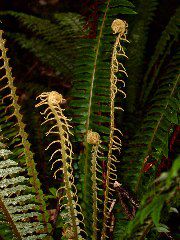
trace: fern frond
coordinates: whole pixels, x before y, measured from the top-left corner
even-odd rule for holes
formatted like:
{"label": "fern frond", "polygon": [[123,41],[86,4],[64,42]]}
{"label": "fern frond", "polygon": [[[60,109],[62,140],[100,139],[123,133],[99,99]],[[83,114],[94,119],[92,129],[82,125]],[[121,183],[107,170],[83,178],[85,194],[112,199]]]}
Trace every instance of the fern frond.
{"label": "fern frond", "polygon": [[[110,85],[109,80],[110,73],[109,71],[110,67],[111,49],[111,43],[113,39],[110,33],[111,29],[111,23],[118,14],[133,14],[135,13],[132,8],[135,6],[128,1],[113,1],[109,0],[102,4],[101,11],[101,19],[100,24],[98,30],[98,35],[96,39],[84,39],[80,42],[80,46],[81,50],[78,57],[79,59],[83,59],[83,62],[80,60],[76,62],[75,79],[71,95],[75,98],[69,103],[73,108],[72,113],[74,117],[73,120],[78,125],[76,131],[76,135],[79,135],[78,139],[83,140],[82,135],[87,134],[87,130],[93,129],[99,133],[102,133],[102,140],[106,139],[109,134],[109,130],[106,124],[109,124],[109,120],[106,116],[110,114],[107,99],[110,94],[109,89]],[[98,124],[97,118],[101,118],[103,124]]]}
{"label": "fern frond", "polygon": [[[70,36],[74,38],[82,34],[83,20],[79,14],[75,13],[57,13],[53,16],[52,20],[42,18],[27,14],[21,12],[9,11],[2,11],[4,12],[0,12],[0,15],[9,15],[14,17],[19,20],[19,22],[29,29],[29,30],[34,32],[37,35],[39,35],[43,37],[46,42],[50,42],[55,44],[55,46],[58,42],[58,39],[63,40],[63,44],[67,40],[69,44],[70,40],[65,36]],[[59,46],[60,48],[60,43]]]}
{"label": "fern frond", "polygon": [[[117,135],[115,134],[116,130],[120,131],[119,130],[115,128],[115,98],[118,91],[126,97],[126,94],[120,89],[118,89],[117,85],[118,81],[123,82],[124,86],[125,84],[124,80],[119,80],[117,75],[120,71],[120,77],[123,73],[126,77],[127,75],[126,71],[122,63],[120,63],[118,58],[121,57],[127,57],[123,48],[121,44],[121,41],[129,42],[126,38],[127,28],[127,23],[119,19],[115,19],[112,24],[112,28],[115,34],[119,33],[118,34],[113,49],[111,64],[110,89],[110,115],[111,119],[110,126],[110,135],[109,140],[110,138],[108,153],[107,171],[106,176],[106,181],[105,198],[104,202],[103,221],[103,227],[101,239],[103,240],[107,237],[106,232],[106,231],[108,224],[107,222],[109,217],[109,205],[112,200],[111,198],[113,190],[114,182],[115,182],[117,178],[116,171],[116,167],[115,165],[118,161],[115,155],[113,154],[114,150],[116,150],[120,151],[121,141]],[[120,106],[118,109],[123,110]]]}
{"label": "fern frond", "polygon": [[92,230],[93,230],[92,237],[93,240],[97,240],[98,234],[98,228],[99,214],[101,213],[98,202],[100,201],[101,202],[99,194],[99,192],[100,190],[102,195],[102,179],[99,178],[99,173],[102,174],[102,169],[98,162],[99,159],[102,158],[102,149],[100,137],[98,133],[90,131],[88,131],[87,138],[87,142],[92,145],[92,152],[91,169],[92,175],[91,179],[92,181],[92,195],[93,193],[92,199],[93,203]]}
{"label": "fern frond", "polygon": [[84,21],[81,15],[77,14],[78,13],[74,13],[68,12],[70,13],[58,13],[54,14],[54,17],[58,23],[58,26],[62,28],[64,34],[68,36],[68,35],[72,37],[81,36],[86,32],[83,31],[83,27]]}
{"label": "fern frond", "polygon": [[[142,182],[142,177],[145,175],[144,168],[147,163],[153,161],[158,161],[164,156],[168,157],[168,138],[169,130],[173,124],[178,124],[178,119],[177,115],[179,110],[178,101],[177,91],[177,87],[179,83],[179,73],[178,69],[179,63],[179,52],[178,49],[176,53],[168,65],[164,67],[164,71],[161,75],[159,82],[159,87],[154,93],[151,99],[151,102],[148,103],[148,109],[143,121],[141,128],[137,130],[134,140],[132,140],[130,147],[123,159],[124,164],[122,168],[126,171],[125,182],[127,179],[132,188],[137,192]],[[131,160],[131,166],[129,164]]]}
{"label": "fern frond", "polygon": [[[177,194],[177,193],[176,189],[178,185],[178,173],[180,169],[179,158],[177,158],[174,162],[172,167],[169,172],[165,173],[162,173],[159,178],[155,180],[156,186],[154,186],[154,182],[151,186],[150,190],[143,197],[140,208],[137,213],[134,220],[133,221],[129,223],[127,232],[129,237],[133,237],[135,239],[141,240],[145,238],[152,227],[155,225],[156,229],[158,232],[158,228],[162,228],[161,231],[162,232],[168,229],[167,225],[162,227],[160,222],[161,218],[161,213],[164,205],[167,205],[169,212],[172,205],[173,207],[174,201],[172,200]],[[123,238],[126,239],[128,238]]]}
{"label": "fern frond", "polygon": [[[44,239],[47,235],[45,231],[43,223],[39,222],[38,219],[41,216],[39,204],[35,202],[35,196],[33,192],[33,189],[30,184],[30,179],[26,177],[25,170],[19,166],[17,162],[9,158],[13,153],[7,149],[1,148],[0,151],[0,190],[1,188],[0,197],[0,209],[9,223],[11,227],[13,232],[17,239]],[[31,219],[33,221],[31,224]]]}
{"label": "fern frond", "polygon": [[42,62],[51,67],[55,70],[57,75],[63,74],[71,79],[74,67],[74,59],[76,58],[78,50],[77,43],[77,39],[82,35],[82,31],[84,22],[82,18],[79,14],[73,13],[58,13],[53,16],[51,20],[38,17],[19,12],[11,11],[5,11],[0,13],[0,15],[9,15],[14,17],[24,26],[33,33],[33,37],[29,38],[29,37],[22,33],[8,33],[8,36],[16,41],[23,48],[28,50],[38,57]]}
{"label": "fern frond", "polygon": [[[60,106],[63,101],[62,95],[58,93],[53,91],[54,92],[46,92],[37,97],[40,98],[40,103],[35,106],[37,107],[42,105],[46,105],[46,110],[41,114],[45,115],[45,120],[43,124],[54,121],[55,123],[46,134],[47,137],[50,134],[58,136],[58,138],[50,143],[46,149],[51,148],[54,144],[60,147],[52,153],[50,161],[53,161],[51,169],[57,169],[53,171],[55,179],[61,172],[63,177],[63,184],[58,190],[62,194],[59,199],[60,208],[62,212],[61,214],[64,221],[64,226],[63,228],[64,232],[64,236],[69,239],[84,239],[82,235],[86,232],[81,228],[83,225],[83,217],[80,206],[78,203],[78,199],[77,192],[74,182],[73,172],[72,165],[72,146],[69,137],[71,127],[69,123],[69,119],[63,115],[63,110]],[[55,156],[57,157],[55,161]]]}
{"label": "fern frond", "polygon": [[[60,75],[62,73],[66,74],[67,72],[69,76],[71,73],[72,75],[72,72],[73,66],[69,60],[69,55],[65,53],[66,49],[57,51],[57,48],[53,45],[55,44],[47,44],[44,40],[40,40],[34,37],[30,38],[26,37],[24,34],[16,33],[14,34],[13,35],[13,39],[24,49],[28,50],[34,54],[41,62],[49,66],[54,70],[55,70],[56,75]],[[8,34],[6,35],[12,37],[12,34]],[[51,52],[48,50],[51,49]]]}
{"label": "fern frond", "polygon": [[[157,44],[153,55],[149,64],[148,63],[148,68],[143,80],[144,85],[142,91],[141,100],[145,103],[152,90],[152,88],[157,78],[165,59],[169,53],[171,49],[173,44],[178,41],[179,33],[179,20],[180,8],[178,8],[175,13],[171,18],[165,29],[162,33],[162,35],[159,40]],[[153,68],[153,66],[158,63],[157,62],[159,63],[154,72],[153,76],[150,77],[150,73],[152,72]],[[149,79],[151,80],[149,82],[148,78]]]}
{"label": "fern frond", "polygon": [[16,239],[10,225],[9,224],[6,219],[4,215],[1,211],[1,208],[0,211],[0,227],[1,225],[0,230],[0,235],[3,240],[9,239],[16,240]]}
{"label": "fern frond", "polygon": [[152,21],[155,14],[155,10],[157,9],[158,1],[159,0],[139,0],[137,4],[137,10],[138,14],[131,24],[131,28],[129,34],[129,39],[131,43],[128,48],[128,54],[129,60],[127,64],[127,68],[129,77],[127,88],[127,111],[132,113],[135,109],[136,104],[138,104],[138,91],[140,84],[141,86],[141,81],[143,77],[144,59],[145,52],[147,40],[148,40],[148,32],[149,26]]}
{"label": "fern frond", "polygon": [[[100,18],[97,37],[96,39],[82,39],[79,45],[81,51],[79,51],[78,59],[84,59],[76,62],[75,76],[75,80],[73,84],[73,88],[71,93],[72,99],[69,104],[71,108],[71,115],[76,126],[75,129],[75,134],[76,138],[75,141],[84,142],[85,149],[83,154],[81,154],[81,158],[80,165],[82,165],[81,173],[83,181],[83,201],[86,206],[91,205],[88,202],[91,198],[89,194],[90,190],[88,184],[91,180],[90,171],[90,160],[89,156],[90,150],[86,141],[88,130],[93,129],[93,131],[98,132],[101,137],[102,142],[106,143],[105,148],[107,148],[109,137],[110,114],[110,103],[109,99],[110,93],[110,84],[109,80],[110,72],[110,63],[113,38],[111,34],[111,23],[119,14],[134,14],[133,5],[128,1],[114,1],[108,0],[103,3],[100,10]],[[89,218],[86,209],[84,215],[86,220]]]}
{"label": "fern frond", "polygon": [[[15,160],[16,162],[18,158],[24,164],[28,172],[29,178],[30,176],[30,181],[35,191],[37,199],[40,205],[42,216],[41,216],[47,232],[49,232],[51,228],[48,222],[48,214],[46,210],[46,206],[43,197],[43,193],[40,188],[40,184],[35,166],[35,163],[33,159],[33,155],[30,149],[30,145],[27,134],[25,131],[25,125],[22,121],[22,116],[20,112],[20,107],[18,103],[18,97],[16,94],[16,88],[14,85],[14,79],[12,76],[11,69],[9,66],[9,60],[6,54],[7,50],[5,47],[5,41],[2,37],[3,31],[0,31],[0,45],[1,55],[0,59],[2,64],[0,68],[1,71],[4,71],[2,76],[0,80],[1,88],[1,93],[4,93],[5,95],[2,100],[9,99],[8,105],[5,110],[5,112],[10,114],[4,116],[1,120],[1,125],[3,121],[5,129],[2,129],[4,133],[8,131],[8,138],[10,138],[10,145],[13,150],[16,154],[17,159]],[[15,123],[11,124],[4,123],[8,119],[15,118]]]}

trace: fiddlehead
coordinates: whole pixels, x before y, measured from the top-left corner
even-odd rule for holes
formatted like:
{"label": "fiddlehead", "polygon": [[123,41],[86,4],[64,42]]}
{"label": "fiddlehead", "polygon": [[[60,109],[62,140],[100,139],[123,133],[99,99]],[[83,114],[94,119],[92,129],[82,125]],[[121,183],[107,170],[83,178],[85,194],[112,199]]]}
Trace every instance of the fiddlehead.
{"label": "fiddlehead", "polygon": [[51,169],[54,169],[54,179],[61,173],[63,177],[63,183],[58,190],[58,195],[60,195],[59,201],[61,214],[63,221],[64,225],[63,229],[64,233],[64,237],[68,239],[74,239],[78,240],[80,239],[84,239],[85,233],[82,229],[83,225],[83,216],[81,212],[81,208],[78,202],[77,191],[74,182],[73,172],[72,165],[72,154],[73,156],[72,146],[69,137],[70,133],[71,135],[70,128],[69,120],[63,113],[63,109],[59,106],[64,100],[61,94],[54,91],[43,93],[36,98],[40,98],[40,102],[35,106],[38,107],[42,105],[46,105],[46,109],[40,114],[44,115],[45,121],[41,124],[46,124],[54,121],[55,123],[46,134],[47,137],[50,134],[57,136],[56,140],[52,141],[45,150],[50,149],[52,145],[59,147],[52,153],[50,160],[52,163]]}
{"label": "fiddlehead", "polygon": [[100,135],[96,132],[92,132],[92,130],[89,130],[87,134],[87,143],[93,145],[92,148],[91,170],[92,174],[91,181],[92,179],[92,189],[93,197],[92,195],[93,205],[93,214],[92,218],[93,222],[92,227],[93,231],[92,238],[93,240],[97,240],[98,224],[98,216],[99,206],[98,202],[100,201],[98,192],[102,190],[99,185],[103,185],[102,184],[102,180],[97,176],[99,175],[98,173],[102,174],[101,166],[97,163],[97,160],[101,158],[102,158],[102,154],[101,150],[102,148],[101,144]]}
{"label": "fiddlehead", "polygon": [[110,124],[110,135],[109,139],[110,139],[108,151],[108,157],[106,177],[106,184],[105,195],[103,215],[103,227],[101,239],[104,240],[107,236],[106,232],[109,227],[108,222],[109,217],[110,209],[109,205],[112,200],[111,196],[112,196],[114,190],[113,185],[117,178],[116,171],[116,167],[115,165],[118,161],[116,157],[113,153],[114,150],[118,150],[120,153],[121,142],[120,138],[114,133],[118,131],[121,135],[121,131],[115,128],[115,109],[124,110],[120,107],[115,107],[115,97],[118,92],[122,93],[125,98],[126,94],[120,89],[118,89],[117,84],[119,82],[125,85],[124,80],[118,78],[118,73],[120,76],[123,74],[127,77],[126,69],[124,67],[122,63],[118,61],[118,57],[127,57],[123,48],[120,41],[124,41],[129,42],[126,38],[127,30],[127,23],[119,19],[115,19],[112,24],[112,29],[115,35],[118,33],[113,49],[111,64],[110,87],[110,115],[111,119]]}

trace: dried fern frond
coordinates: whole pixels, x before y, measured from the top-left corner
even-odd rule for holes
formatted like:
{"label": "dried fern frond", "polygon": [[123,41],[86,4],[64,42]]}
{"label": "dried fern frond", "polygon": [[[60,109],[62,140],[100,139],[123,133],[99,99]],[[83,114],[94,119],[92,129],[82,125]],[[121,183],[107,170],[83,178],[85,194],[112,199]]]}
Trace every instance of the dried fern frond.
{"label": "dried fern frond", "polygon": [[69,119],[63,114],[63,110],[60,106],[64,100],[61,94],[54,91],[43,93],[37,97],[41,101],[35,106],[38,107],[46,104],[46,109],[40,114],[44,115],[45,121],[41,124],[46,124],[49,122],[54,122],[54,124],[46,134],[47,137],[50,133],[51,134],[58,137],[47,146],[46,150],[50,148],[54,145],[56,149],[52,154],[50,160],[52,163],[51,169],[54,169],[54,178],[57,178],[58,175],[63,178],[63,183],[58,190],[58,195],[60,194],[59,202],[60,206],[61,216],[63,220],[64,228],[63,226],[64,236],[68,239],[74,239],[78,240],[80,239],[84,239],[85,233],[82,228],[84,227],[83,220],[83,216],[81,212],[81,208],[78,203],[78,199],[77,192],[74,182],[73,172],[72,165],[72,154],[73,156],[72,146],[69,137],[70,133],[71,135],[70,128]]}
{"label": "dried fern frond", "polygon": [[122,107],[115,107],[115,98],[117,93],[120,92],[125,97],[127,96],[122,89],[118,89],[117,83],[120,82],[125,86],[124,80],[118,78],[117,74],[128,76],[125,68],[122,63],[117,59],[120,57],[127,57],[123,48],[120,41],[124,41],[129,42],[126,38],[127,30],[127,23],[119,19],[115,19],[112,24],[112,29],[115,35],[118,33],[113,49],[111,64],[110,87],[110,115],[111,119],[110,124],[110,135],[109,139],[110,139],[108,151],[108,157],[106,177],[106,184],[105,195],[103,215],[103,227],[101,239],[103,240],[108,237],[106,232],[109,227],[108,221],[110,212],[110,204],[112,200],[112,195],[114,190],[113,185],[117,178],[116,171],[116,164],[118,161],[116,157],[112,152],[116,150],[120,152],[121,142],[120,138],[116,134],[116,132],[122,134],[120,130],[115,127],[115,109],[119,109],[123,111]]}

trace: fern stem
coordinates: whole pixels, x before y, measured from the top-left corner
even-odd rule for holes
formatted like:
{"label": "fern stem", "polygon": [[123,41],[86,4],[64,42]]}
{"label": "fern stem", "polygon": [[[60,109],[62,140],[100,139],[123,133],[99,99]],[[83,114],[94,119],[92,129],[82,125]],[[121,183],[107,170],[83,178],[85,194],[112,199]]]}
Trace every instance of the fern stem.
{"label": "fern stem", "polygon": [[92,239],[95,240],[97,239],[97,231],[98,213],[97,196],[97,173],[96,175],[97,169],[96,163],[97,161],[97,154],[99,146],[97,145],[95,146],[93,146],[92,163],[92,180],[93,184],[92,185],[93,195],[92,199],[93,197],[93,232]]}
{"label": "fern stem", "polygon": [[89,100],[88,112],[88,116],[86,126],[86,133],[89,129],[89,127],[91,112],[92,101],[93,93],[94,83],[97,66],[97,63],[99,52],[101,40],[103,33],[103,29],[105,24],[108,8],[109,10],[109,5],[111,0],[108,0],[107,3],[105,12],[103,18],[102,23],[100,29],[100,31],[97,42],[95,58],[94,62],[94,66],[91,80],[90,95]]}
{"label": "fern stem", "polygon": [[[86,138],[89,129],[91,112],[92,102],[93,93],[95,77],[96,72],[97,68],[97,64],[99,53],[101,40],[103,35],[103,29],[105,24],[108,8],[109,10],[109,5],[111,0],[108,0],[107,2],[105,11],[100,29],[100,30],[97,42],[95,57],[94,62],[94,66],[91,81],[90,94],[89,99],[88,114],[86,124]],[[87,203],[88,195],[87,188],[88,190],[88,181],[89,163],[89,153],[88,144],[86,140],[85,145],[85,154],[84,173],[84,190],[83,194],[84,198],[84,202],[85,204]],[[86,220],[86,209],[84,212],[85,218]]]}
{"label": "fern stem", "polygon": [[[109,209],[108,204],[111,200],[110,196],[114,190],[113,185],[117,178],[116,171],[116,167],[114,163],[118,162],[116,158],[113,154],[113,149],[120,151],[120,150],[119,146],[122,144],[115,142],[115,138],[119,140],[120,142],[120,139],[116,136],[115,135],[115,101],[116,94],[118,91],[118,89],[116,85],[118,81],[118,79],[116,75],[119,71],[127,75],[127,74],[124,67],[121,63],[118,62],[117,56],[120,55],[126,56],[124,51],[121,45],[120,40],[124,40],[127,41],[126,38],[126,31],[127,23],[119,19],[115,19],[112,25],[112,28],[114,32],[114,33],[118,33],[118,35],[114,44],[113,49],[111,62],[110,89],[110,128],[108,157],[107,167],[106,178],[106,182],[105,197],[104,201],[103,220],[103,227],[102,231],[101,240],[105,240],[107,236],[106,233],[107,227],[108,227],[107,223],[109,216]],[[125,95],[125,93],[121,90],[119,90],[119,91]],[[122,70],[118,67],[121,66]],[[123,80],[121,80],[121,81],[125,84]],[[122,110],[122,107],[118,109]]]}
{"label": "fern stem", "polygon": [[106,238],[106,231],[107,227],[106,225],[108,218],[108,207],[107,207],[109,199],[109,185],[110,181],[111,165],[111,160],[113,143],[114,131],[114,96],[115,98],[112,88],[113,90],[113,81],[112,81],[114,73],[112,67],[114,63],[114,58],[116,54],[117,45],[118,45],[120,38],[120,34],[119,34],[114,45],[111,63],[111,75],[110,79],[111,83],[111,94],[110,99],[111,97],[110,110],[111,121],[110,124],[110,134],[109,138],[110,140],[109,144],[108,159],[107,167],[106,180],[105,198],[104,202],[103,219],[103,227],[101,240],[107,239]]}
{"label": "fern stem", "polygon": [[[164,113],[168,107],[169,103],[169,98],[171,98],[173,95],[179,82],[180,73],[177,77],[177,79],[173,87],[169,97],[166,104],[164,108],[164,111],[162,112],[154,130],[152,134],[152,136],[148,144],[147,149],[145,156],[147,157],[150,153],[151,152],[152,144],[156,135],[156,133],[158,130],[160,126],[162,120],[164,116]],[[137,183],[135,187],[135,192],[138,192],[140,186],[143,173],[144,165],[145,165],[145,161],[143,161],[139,176],[137,182]]]}
{"label": "fern stem", "polygon": [[23,239],[16,226],[14,223],[14,222],[8,210],[7,209],[7,208],[4,203],[1,199],[1,195],[0,198],[0,207],[5,215],[8,222],[11,226],[13,230],[13,232],[19,240],[22,240]]}
{"label": "fern stem", "polygon": [[[64,232],[64,236],[70,239],[74,239],[76,240],[81,239],[85,239],[81,235],[81,233],[86,233],[82,230],[80,225],[84,225],[83,220],[78,220],[80,216],[83,219],[83,216],[81,212],[81,208],[78,202],[77,190],[74,184],[73,170],[72,165],[72,145],[69,139],[70,129],[69,120],[63,115],[63,110],[60,106],[63,100],[62,95],[54,91],[50,92],[46,92],[37,97],[42,101],[35,106],[38,107],[42,105],[47,105],[46,109],[42,115],[45,115],[45,121],[43,124],[53,120],[55,121],[55,124],[45,135],[54,134],[58,136],[58,140],[51,142],[46,149],[47,150],[55,143],[61,146],[51,155],[50,162],[55,158],[55,154],[59,152],[62,153],[60,157],[52,163],[51,169],[53,169],[57,163],[60,165],[54,173],[54,177],[56,178],[58,172],[62,172],[63,178],[63,185],[58,191],[63,188],[63,194],[59,198],[60,210],[65,207],[65,213],[62,212],[62,217],[64,221],[64,225],[63,228]],[[54,128],[58,129],[54,132]]]}
{"label": "fern stem", "polygon": [[96,132],[92,132],[92,130],[90,130],[89,132],[88,130],[87,141],[88,143],[92,145],[92,154],[91,167],[92,177],[91,175],[92,185],[92,190],[93,194],[92,198],[93,202],[93,209],[92,220],[93,222],[92,227],[93,235],[92,233],[92,238],[93,240],[97,240],[98,224],[98,201],[100,201],[100,199],[98,199],[98,190],[100,190],[100,188],[98,188],[98,181],[101,181],[101,179],[99,179],[97,173],[98,171],[101,172],[100,166],[97,162],[98,158],[100,158],[100,155],[99,157],[98,153],[102,155],[101,150],[100,152],[101,144],[100,135]]}
{"label": "fern stem", "polygon": [[6,77],[8,81],[7,85],[11,91],[12,103],[13,108],[14,106],[14,111],[13,115],[16,117],[19,128],[19,133],[17,134],[21,137],[23,146],[24,147],[24,151],[26,162],[28,173],[32,180],[32,185],[34,188],[36,192],[37,198],[40,204],[40,209],[42,213],[42,217],[46,232],[49,232],[49,228],[47,220],[48,218],[48,214],[46,210],[46,206],[42,196],[43,194],[41,189],[40,191],[40,184],[39,180],[37,176],[37,172],[35,167],[35,163],[33,159],[33,155],[30,149],[30,144],[28,140],[28,136],[26,132],[25,131],[25,125],[22,121],[22,116],[20,113],[20,107],[18,103],[18,97],[16,94],[16,88],[14,85],[14,79],[12,76],[11,68],[9,66],[9,59],[8,59],[6,54],[7,50],[5,47],[5,41],[2,37],[3,32],[1,29],[0,34],[0,48],[2,52],[2,57],[1,57],[4,61],[3,69],[4,68],[6,73],[5,77]]}
{"label": "fern stem", "polygon": [[68,200],[68,206],[70,209],[71,218],[73,227],[74,239],[78,240],[78,235],[76,221],[76,216],[73,202],[71,189],[72,189],[71,183],[70,179],[69,174],[67,163],[67,158],[68,156],[66,152],[66,140],[64,130],[62,124],[63,123],[59,120],[59,116],[53,105],[49,101],[49,106],[54,116],[58,126],[59,137],[61,140],[61,144],[60,142],[61,148],[62,159],[63,167],[63,173],[64,177],[63,177],[65,185],[66,192]]}

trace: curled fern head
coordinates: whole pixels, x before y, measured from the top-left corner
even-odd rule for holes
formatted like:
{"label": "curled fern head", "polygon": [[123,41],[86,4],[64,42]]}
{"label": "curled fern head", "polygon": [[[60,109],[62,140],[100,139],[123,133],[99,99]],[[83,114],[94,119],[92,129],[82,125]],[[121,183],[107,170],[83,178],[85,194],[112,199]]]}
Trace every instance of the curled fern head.
{"label": "curled fern head", "polygon": [[87,142],[90,144],[95,145],[99,144],[100,140],[100,135],[96,132],[91,131],[93,130],[89,130],[87,134]]}
{"label": "curled fern head", "polygon": [[120,19],[115,19],[112,23],[111,27],[113,31],[114,34],[121,33],[119,34],[124,35],[126,33],[128,25],[129,24],[125,23],[127,22]]}
{"label": "curled fern head", "polygon": [[62,95],[55,91],[50,91],[52,92],[45,92],[38,96],[37,99],[40,98],[41,102],[36,105],[36,107],[38,107],[48,102],[48,104],[53,105],[57,105],[62,103],[66,100],[64,99],[63,99]]}
{"label": "curled fern head", "polygon": [[53,91],[49,93],[48,100],[51,104],[58,104],[62,103],[63,99],[62,95],[55,91]]}

